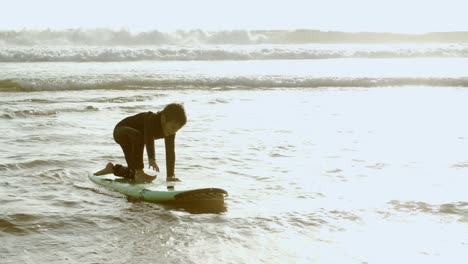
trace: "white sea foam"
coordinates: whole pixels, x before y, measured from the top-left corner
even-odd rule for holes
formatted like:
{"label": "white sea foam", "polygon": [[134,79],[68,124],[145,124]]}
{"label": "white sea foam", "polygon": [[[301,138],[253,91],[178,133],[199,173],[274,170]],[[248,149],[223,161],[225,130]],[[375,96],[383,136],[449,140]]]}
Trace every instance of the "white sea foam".
{"label": "white sea foam", "polygon": [[156,61],[226,60],[300,60],[342,58],[408,58],[441,57],[468,57],[468,45],[456,44],[406,45],[350,45],[332,44],[328,45],[318,44],[309,44],[305,45],[214,45],[192,46],[175,45],[153,46],[0,46],[0,62],[106,62],[139,61],[149,60]]}

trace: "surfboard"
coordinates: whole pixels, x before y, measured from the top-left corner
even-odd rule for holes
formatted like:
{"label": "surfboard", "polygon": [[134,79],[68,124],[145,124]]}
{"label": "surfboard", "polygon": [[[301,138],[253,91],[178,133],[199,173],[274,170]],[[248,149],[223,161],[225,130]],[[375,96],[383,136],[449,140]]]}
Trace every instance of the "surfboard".
{"label": "surfboard", "polygon": [[152,183],[135,183],[134,181],[112,175],[100,176],[91,175],[87,175],[91,181],[97,184],[118,192],[132,198],[144,201],[171,204],[183,204],[195,206],[214,205],[220,205],[224,204],[224,198],[228,196],[228,192],[220,188],[206,188],[184,189],[185,185],[177,183],[175,187],[172,182],[157,183],[157,181]]}

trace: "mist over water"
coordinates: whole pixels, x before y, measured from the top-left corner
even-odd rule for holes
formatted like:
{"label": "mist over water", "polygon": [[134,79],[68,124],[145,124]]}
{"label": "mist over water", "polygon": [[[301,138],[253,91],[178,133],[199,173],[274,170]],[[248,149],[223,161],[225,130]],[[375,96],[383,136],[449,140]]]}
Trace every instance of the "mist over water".
{"label": "mist over water", "polygon": [[[466,47],[460,32],[458,40],[447,43],[382,43],[326,44],[309,41],[324,32],[246,31],[212,33],[201,31],[168,33],[154,32],[134,33],[104,30],[71,30],[67,31],[21,31],[0,33],[0,224],[0,254],[3,263],[374,263],[464,263],[468,256],[468,204],[466,170],[468,166],[468,125],[464,121],[467,110],[468,63]],[[185,104],[189,121],[176,137],[176,175],[188,185],[223,188],[229,192],[225,212],[218,214],[196,214],[155,204],[127,200],[124,196],[94,184],[86,176],[101,168],[109,161],[124,163],[120,148],[112,139],[112,128],[124,117],[145,111],[158,111],[171,101]],[[156,155],[161,172],[155,184],[164,184],[165,166],[163,142],[156,141]]]}

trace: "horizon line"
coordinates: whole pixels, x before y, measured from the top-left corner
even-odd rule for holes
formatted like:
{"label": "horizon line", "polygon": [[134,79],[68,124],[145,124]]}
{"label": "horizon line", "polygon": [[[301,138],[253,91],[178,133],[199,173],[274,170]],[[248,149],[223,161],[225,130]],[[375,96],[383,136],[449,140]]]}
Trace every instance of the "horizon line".
{"label": "horizon line", "polygon": [[168,30],[153,28],[155,29],[140,29],[125,27],[81,27],[59,28],[46,27],[42,28],[24,27],[22,28],[0,28],[0,32],[6,32],[11,31],[15,32],[28,31],[61,31],[80,30],[89,31],[106,30],[118,32],[119,31],[126,31],[130,33],[157,32],[165,33],[188,32],[196,31],[211,32],[234,32],[238,31],[253,32],[285,32],[304,31],[326,33],[337,33],[360,34],[384,34],[407,35],[423,35],[443,33],[468,33],[468,29],[464,30],[431,31],[411,32],[385,31],[348,30],[323,29],[311,28],[288,28],[280,29],[282,28],[260,29],[242,29],[238,28],[226,29],[222,29],[184,28]]}

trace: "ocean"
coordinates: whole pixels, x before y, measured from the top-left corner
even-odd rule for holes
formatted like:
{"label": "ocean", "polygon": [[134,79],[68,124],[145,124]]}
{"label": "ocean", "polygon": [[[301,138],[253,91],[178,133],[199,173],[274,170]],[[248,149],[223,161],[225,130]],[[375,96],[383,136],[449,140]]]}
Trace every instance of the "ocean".
{"label": "ocean", "polygon": [[[94,32],[80,34],[25,31],[0,35],[0,249],[1,263],[439,263],[465,263],[468,258],[468,124],[463,120],[468,109],[468,44],[463,42],[435,43],[322,43],[284,38],[240,32],[209,35],[203,32],[177,33],[177,39],[154,33],[138,38],[114,31],[112,37]],[[157,204],[128,200],[125,196],[92,183],[86,176],[104,167],[107,162],[124,163],[123,153],[112,137],[114,125],[125,117],[144,111],[158,111],[171,102],[184,103],[189,121],[176,136],[176,176],[188,184],[222,188],[229,192],[224,212],[199,214],[180,209],[170,209]],[[160,140],[155,143],[160,172],[155,185],[165,184],[164,144]],[[105,42],[96,36],[107,36]]]}

